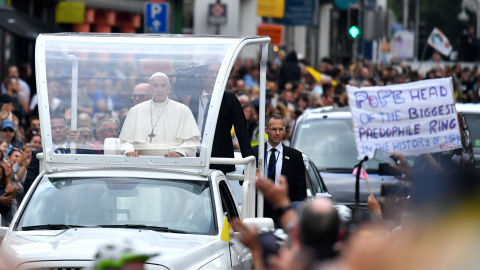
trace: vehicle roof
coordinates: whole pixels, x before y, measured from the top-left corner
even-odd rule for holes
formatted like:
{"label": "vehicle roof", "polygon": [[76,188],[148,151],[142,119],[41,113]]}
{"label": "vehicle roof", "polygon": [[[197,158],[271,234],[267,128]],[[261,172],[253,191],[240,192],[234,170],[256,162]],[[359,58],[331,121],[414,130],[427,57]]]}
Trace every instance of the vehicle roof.
{"label": "vehicle roof", "polygon": [[351,113],[349,109],[349,107],[339,107],[341,108],[329,106],[327,107],[321,107],[313,109],[308,110],[301,115],[299,119],[299,122],[308,121],[308,120],[317,119],[351,119],[352,114]]}
{"label": "vehicle roof", "polygon": [[480,114],[480,104],[478,103],[456,103],[455,107],[456,107],[457,112],[471,113]]}

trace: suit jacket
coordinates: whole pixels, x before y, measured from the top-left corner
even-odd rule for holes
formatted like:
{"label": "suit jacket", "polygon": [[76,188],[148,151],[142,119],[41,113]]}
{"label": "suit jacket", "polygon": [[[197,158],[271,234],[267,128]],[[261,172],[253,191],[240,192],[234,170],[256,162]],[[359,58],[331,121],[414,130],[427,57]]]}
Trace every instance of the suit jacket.
{"label": "suit jacket", "polygon": [[[232,124],[234,126],[235,132],[241,149],[242,157],[245,157],[253,155],[252,149],[250,143],[250,139],[248,135],[246,120],[243,110],[240,103],[234,93],[225,90],[221,104],[215,132],[211,157],[217,157],[234,158],[234,151],[231,133]],[[192,96],[189,106],[196,120],[198,121],[199,105],[199,96]],[[210,165],[210,168],[220,170],[225,173],[235,171],[235,165],[214,165]]]}
{"label": "suit jacket", "polygon": [[32,151],[32,157],[27,169],[26,176],[24,184],[24,193],[26,194],[29,189],[40,172],[39,171],[40,166],[39,161],[36,156],[38,153],[42,153],[43,151],[43,147],[39,147],[41,148]]}
{"label": "suit jacket", "polygon": [[[39,161],[36,156],[38,153],[42,153],[43,151],[43,147],[40,147],[39,149],[32,151],[32,157],[30,162],[27,168],[26,176],[24,184],[24,193],[25,195],[37,177],[40,173],[39,168],[40,170],[40,166]],[[91,149],[77,149],[76,153],[79,154],[104,154],[102,149],[102,153],[99,153],[98,151]]]}
{"label": "suit jacket", "polygon": [[[289,198],[290,198],[291,202],[297,201],[301,201],[306,198],[306,182],[305,167],[301,151],[285,146],[282,142],[283,148],[283,152],[281,174],[287,178]],[[277,217],[273,215],[273,209],[270,203],[265,200],[264,205],[264,216],[273,218],[277,222]],[[258,163],[258,146],[254,146],[252,149]],[[267,147],[265,142],[265,151]],[[265,156],[264,159],[265,162]]]}

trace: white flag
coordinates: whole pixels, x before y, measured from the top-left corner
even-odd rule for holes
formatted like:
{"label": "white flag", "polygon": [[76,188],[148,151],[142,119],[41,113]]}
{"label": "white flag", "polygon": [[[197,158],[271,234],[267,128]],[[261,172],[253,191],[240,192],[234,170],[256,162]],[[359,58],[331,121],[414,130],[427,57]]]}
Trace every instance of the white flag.
{"label": "white flag", "polygon": [[448,39],[439,29],[435,27],[428,38],[427,43],[433,48],[445,56],[449,56],[452,50],[452,47]]}

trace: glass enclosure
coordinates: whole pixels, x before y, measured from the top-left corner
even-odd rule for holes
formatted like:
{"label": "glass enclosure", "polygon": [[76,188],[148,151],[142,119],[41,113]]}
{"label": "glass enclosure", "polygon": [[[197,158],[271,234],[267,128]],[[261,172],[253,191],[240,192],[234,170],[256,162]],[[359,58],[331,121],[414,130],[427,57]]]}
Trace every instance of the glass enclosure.
{"label": "glass enclosure", "polygon": [[[206,163],[198,158],[205,157],[214,129],[224,89],[240,43],[249,37],[223,37],[153,35],[53,34],[39,36],[36,49],[37,81],[39,85],[39,105],[44,128],[42,132],[44,151],[50,156],[47,161],[63,162],[69,158],[59,158],[61,154],[93,155],[140,156],[182,158],[181,163],[188,159],[188,164],[201,165]],[[256,44],[269,42],[264,38],[250,36],[251,40],[258,39]],[[178,163],[167,159],[161,160],[168,164]]]}
{"label": "glass enclosure", "polygon": [[[213,207],[209,183],[205,181],[190,181],[129,178],[103,178],[77,179],[73,178],[59,179],[51,179],[44,177],[26,207],[19,224],[20,230],[40,229],[63,229],[62,225],[78,227],[121,227],[126,225],[133,226],[147,226],[162,231],[180,231],[185,233],[206,234],[215,234]],[[50,227],[46,225],[56,225]]]}

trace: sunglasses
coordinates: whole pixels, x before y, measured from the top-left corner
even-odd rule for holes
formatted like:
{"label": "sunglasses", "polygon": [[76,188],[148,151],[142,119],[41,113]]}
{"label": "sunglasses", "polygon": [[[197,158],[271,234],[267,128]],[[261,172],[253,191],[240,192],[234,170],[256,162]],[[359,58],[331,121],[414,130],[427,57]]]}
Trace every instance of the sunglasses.
{"label": "sunglasses", "polygon": [[11,151],[18,151],[23,154],[23,151],[20,149],[16,147],[12,147]]}
{"label": "sunglasses", "polygon": [[131,98],[133,100],[137,99],[136,98],[140,99],[144,99],[146,95],[144,94],[133,94]]}
{"label": "sunglasses", "polygon": [[14,132],[14,129],[10,128],[5,128],[1,130],[4,132]]}

